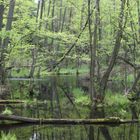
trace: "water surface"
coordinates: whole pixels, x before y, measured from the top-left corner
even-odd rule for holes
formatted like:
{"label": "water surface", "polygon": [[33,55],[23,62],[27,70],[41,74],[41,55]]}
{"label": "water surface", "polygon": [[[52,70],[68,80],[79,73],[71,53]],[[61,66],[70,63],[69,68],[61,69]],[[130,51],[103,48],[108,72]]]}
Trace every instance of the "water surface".
{"label": "water surface", "polygon": [[[124,118],[128,118],[130,119],[138,117],[138,111],[135,106],[126,108],[122,111],[123,107],[117,108],[119,107],[105,108],[101,108],[97,110],[92,109],[88,106],[84,106],[80,104],[75,105],[73,91],[74,89],[79,88],[83,90],[85,94],[89,94],[89,80],[83,76],[75,77],[77,76],[51,76],[45,79],[9,79],[8,84],[9,82],[10,88],[10,95],[7,96],[11,99],[29,99],[35,102],[33,103],[22,104],[14,105],[0,105],[0,113],[7,108],[12,110],[13,114],[23,116],[37,118],[97,118],[112,117],[112,116]],[[64,126],[56,125],[42,125],[38,126],[36,125],[30,126],[27,124],[18,124],[6,125],[0,124],[0,132],[15,134],[18,140],[139,140],[139,124],[127,124],[115,126],[93,125],[92,126],[86,125],[80,125],[76,126],[70,125],[62,125]],[[118,88],[121,91],[123,88],[117,83],[110,83],[109,86],[110,90],[118,91]]]}

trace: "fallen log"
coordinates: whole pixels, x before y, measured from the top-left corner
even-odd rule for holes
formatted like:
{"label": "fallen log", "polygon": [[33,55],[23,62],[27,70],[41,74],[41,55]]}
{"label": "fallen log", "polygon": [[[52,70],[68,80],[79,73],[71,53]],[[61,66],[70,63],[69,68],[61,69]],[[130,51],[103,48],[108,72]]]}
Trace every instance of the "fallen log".
{"label": "fallen log", "polygon": [[25,101],[19,100],[0,100],[0,104],[14,104],[25,103]]}
{"label": "fallen log", "polygon": [[92,119],[51,119],[35,118],[31,118],[19,116],[11,115],[6,115],[0,114],[0,120],[5,120],[14,121],[22,123],[26,123],[39,124],[53,124],[57,125],[56,124],[60,125],[65,124],[77,125],[81,125],[88,124],[86,125],[97,124],[116,124],[131,123],[136,123],[139,121],[137,120],[123,120],[117,117],[106,118]]}

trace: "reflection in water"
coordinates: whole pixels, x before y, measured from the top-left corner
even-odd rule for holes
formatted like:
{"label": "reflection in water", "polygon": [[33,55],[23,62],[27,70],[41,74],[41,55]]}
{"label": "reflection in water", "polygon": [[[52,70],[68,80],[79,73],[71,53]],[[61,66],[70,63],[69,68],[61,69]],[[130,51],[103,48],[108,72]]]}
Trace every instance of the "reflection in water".
{"label": "reflection in water", "polygon": [[41,139],[41,135],[37,132],[32,134],[31,138],[28,139],[30,140],[40,140]]}
{"label": "reflection in water", "polygon": [[[92,106],[91,108],[90,117],[91,118],[95,119],[98,118],[105,118],[104,108],[98,109],[96,107]],[[102,126],[98,128],[97,137],[99,139],[101,133],[102,133],[102,137],[103,136],[105,140],[112,140],[112,139],[109,132],[108,128],[106,126]],[[90,126],[89,133],[89,140],[94,140],[95,138],[95,134],[94,136],[95,131],[94,128],[95,130],[94,126]]]}
{"label": "reflection in water", "polygon": [[[108,126],[97,126],[99,125],[92,126],[49,126],[51,125],[45,126],[33,126],[22,128],[16,128],[9,130],[4,131],[7,135],[9,131],[11,135],[12,134],[16,134],[17,139],[20,140],[139,140],[139,136],[138,138],[137,133],[138,125],[136,124],[132,126],[131,127],[131,132],[129,131],[130,129],[130,125],[121,125],[116,127]],[[87,132],[90,132],[89,135],[87,133],[85,129],[85,127],[90,131]],[[94,129],[91,129],[92,128]]]}
{"label": "reflection in water", "polygon": [[[102,118],[112,116],[112,111],[117,111],[110,108],[102,108],[98,109],[94,107],[90,108],[88,107],[90,106],[75,105],[74,100],[73,89],[78,87],[84,90],[87,95],[89,91],[89,81],[82,77],[63,76],[59,77],[53,76],[55,77],[49,77],[44,80],[15,80],[11,81],[11,87],[12,99],[22,99],[31,98],[35,100],[34,104],[18,105],[9,105],[5,106],[1,105],[0,110],[1,112],[7,107],[13,111],[13,114],[18,115],[30,117],[47,118],[94,118],[94,119],[98,118]],[[128,124],[117,126],[105,126],[93,125],[91,126],[87,125],[81,126],[74,126],[70,125],[70,126],[65,125],[61,126],[48,125],[40,126],[28,126],[28,124],[22,124],[4,125],[0,124],[0,132],[15,134],[18,140],[139,140],[139,124]],[[139,114],[137,109],[134,105],[129,108],[128,114],[129,118],[134,118],[132,119],[138,118]],[[114,85],[112,86],[110,85],[112,89]]]}

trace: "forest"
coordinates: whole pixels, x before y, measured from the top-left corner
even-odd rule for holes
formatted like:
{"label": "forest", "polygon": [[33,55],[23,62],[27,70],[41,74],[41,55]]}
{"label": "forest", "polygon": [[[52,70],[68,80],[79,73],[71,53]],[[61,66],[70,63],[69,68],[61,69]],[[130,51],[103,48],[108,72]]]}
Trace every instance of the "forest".
{"label": "forest", "polygon": [[0,0],[0,140],[140,140],[140,132],[139,121],[140,111],[139,107],[140,103],[140,0]]}

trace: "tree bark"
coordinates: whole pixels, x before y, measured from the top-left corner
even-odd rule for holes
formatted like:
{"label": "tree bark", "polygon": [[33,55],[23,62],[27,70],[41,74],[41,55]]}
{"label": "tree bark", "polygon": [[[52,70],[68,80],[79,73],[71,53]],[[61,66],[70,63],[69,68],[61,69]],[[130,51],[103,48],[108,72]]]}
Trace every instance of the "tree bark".
{"label": "tree bark", "polygon": [[[6,31],[10,31],[12,27],[13,16],[14,14],[15,0],[10,0],[10,5],[8,14],[6,27]],[[4,39],[3,48],[6,48],[8,46],[9,38],[5,38],[7,39]]]}
{"label": "tree bark", "polygon": [[66,6],[64,10],[63,19],[61,25],[61,32],[63,32],[65,20],[67,8]]}
{"label": "tree bark", "polygon": [[105,95],[105,88],[106,90],[108,80],[111,72],[116,62],[117,57],[120,49],[122,36],[123,34],[124,27],[123,24],[124,12],[126,0],[121,0],[121,6],[119,18],[119,23],[118,30],[116,34],[115,41],[114,49],[113,50],[109,64],[109,65],[101,80],[100,85],[100,91],[99,91],[102,96],[104,97]]}
{"label": "tree bark", "polygon": [[[9,38],[8,37],[3,40],[3,45],[2,43],[1,47],[2,45],[1,50],[2,48],[1,53],[1,65],[0,63],[1,67],[0,69],[1,71],[1,84],[3,84],[4,86],[6,78],[5,61],[4,63],[5,58],[4,54],[5,50],[7,47],[9,42]],[[10,1],[9,5],[10,3],[8,14],[6,26],[6,31],[10,31],[12,27],[13,15],[14,14],[15,0],[10,0]]]}
{"label": "tree bark", "polygon": [[92,102],[93,99],[94,89],[93,85],[94,87],[93,83],[94,84],[93,78],[94,76],[94,72],[93,67],[94,69],[93,65],[94,67],[93,60],[94,62],[93,57],[93,52],[92,37],[91,22],[91,18],[90,14],[91,10],[91,2],[92,1],[88,0],[88,24],[89,34],[89,38],[90,52],[90,97]]}
{"label": "tree bark", "polygon": [[[2,66],[3,60],[3,56],[2,52],[3,54],[2,49],[2,38],[0,38],[0,74],[1,84],[2,82],[3,70]],[[0,6],[0,32],[2,30],[3,20],[4,9],[4,5],[3,2]]]}
{"label": "tree bark", "polygon": [[33,78],[34,77],[35,67],[37,56],[37,51],[34,47],[31,51],[32,56],[31,54],[32,57],[32,61],[31,68],[29,74],[29,78]]}
{"label": "tree bark", "polygon": [[36,21],[37,23],[38,21],[39,14],[40,4],[40,0],[38,0],[37,10]]}
{"label": "tree bark", "polygon": [[78,125],[82,124],[80,125],[88,124],[86,125],[90,124],[88,125],[93,124],[116,124],[131,123],[136,123],[139,121],[137,120],[122,120],[119,118],[113,117],[115,118],[107,118],[91,119],[52,119],[32,118],[24,117],[12,115],[2,115],[1,113],[0,118],[0,120],[4,120],[15,121],[25,123],[41,124],[56,124],[54,125],[61,124],[69,124]]}
{"label": "tree bark", "polygon": [[[3,20],[4,9],[4,5],[2,3],[0,6],[0,32],[2,30]],[[1,45],[1,37],[0,39],[0,47]]]}
{"label": "tree bark", "polygon": [[[99,9],[100,0],[95,0],[95,14],[94,27],[93,36],[92,36],[89,38],[93,37],[93,44],[90,42],[90,52],[91,50],[90,54],[91,56],[90,71],[90,76],[91,92],[91,98],[93,101],[93,97],[96,98],[96,94],[95,83],[96,79],[95,75],[96,71],[96,65],[97,55],[96,57],[97,50],[98,34],[98,32],[97,32],[99,28],[100,27],[98,27],[100,18],[99,15],[99,11],[100,7]],[[91,20],[89,23],[91,24]],[[91,30],[90,33],[91,35]],[[92,42],[92,39],[90,39],[91,40]]]}
{"label": "tree bark", "polygon": [[43,15],[43,10],[45,5],[45,1],[43,0],[41,1],[40,14],[40,18],[39,29],[41,29],[42,21],[41,22]]}
{"label": "tree bark", "polygon": [[137,6],[138,16],[138,27],[139,25],[138,29],[139,39],[140,42],[140,4],[139,0],[135,1],[137,2]]}

